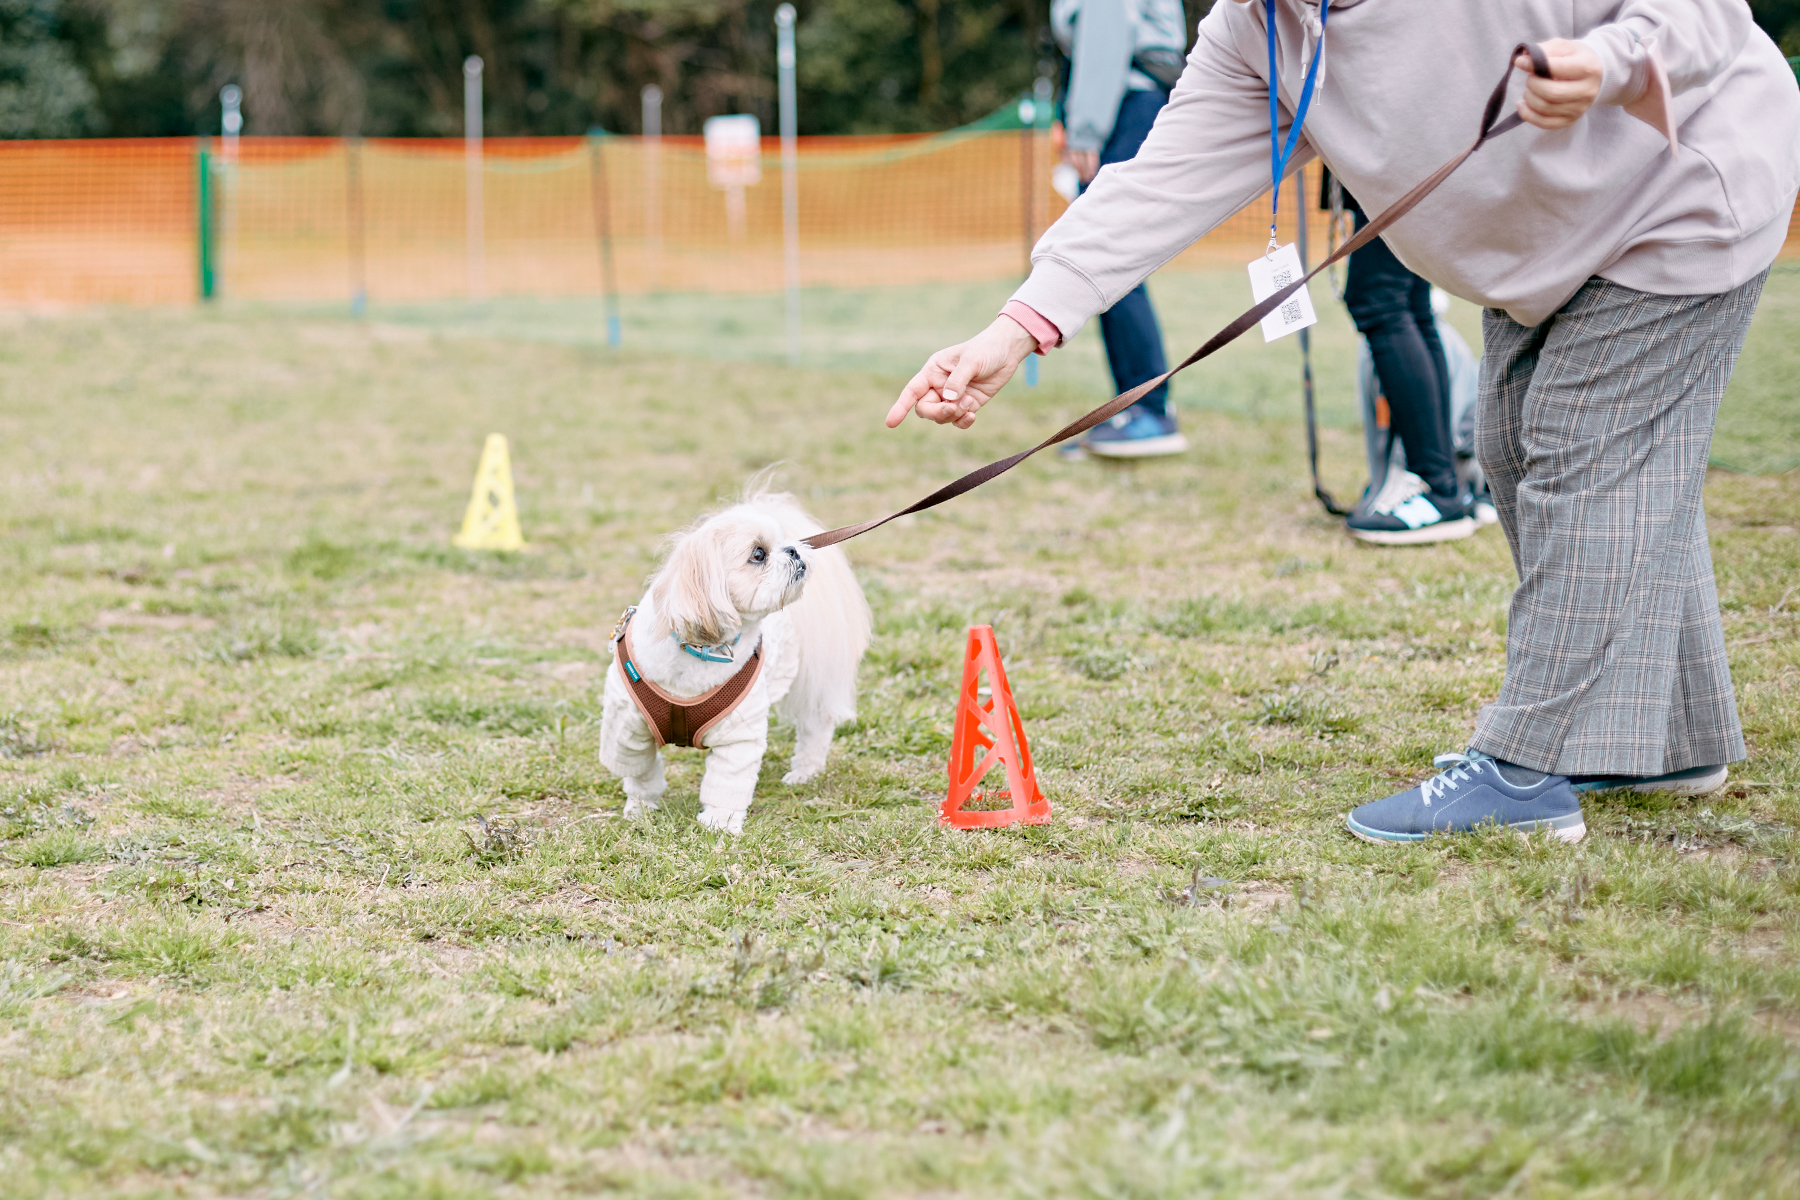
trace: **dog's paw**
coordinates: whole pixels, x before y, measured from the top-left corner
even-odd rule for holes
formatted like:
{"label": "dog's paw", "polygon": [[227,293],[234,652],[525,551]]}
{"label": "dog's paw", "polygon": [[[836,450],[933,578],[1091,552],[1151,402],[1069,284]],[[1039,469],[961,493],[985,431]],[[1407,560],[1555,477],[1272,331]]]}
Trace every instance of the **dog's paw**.
{"label": "dog's paw", "polygon": [[713,808],[704,808],[696,819],[701,825],[711,831],[741,834],[745,815],[744,811],[730,811]]}
{"label": "dog's paw", "polygon": [[783,783],[789,786],[803,784],[808,782],[820,774],[823,766],[795,764],[782,778]]}
{"label": "dog's paw", "polygon": [[657,810],[660,806],[656,799],[647,797],[641,798],[628,798],[624,806],[623,815],[627,818],[637,818],[648,814]]}

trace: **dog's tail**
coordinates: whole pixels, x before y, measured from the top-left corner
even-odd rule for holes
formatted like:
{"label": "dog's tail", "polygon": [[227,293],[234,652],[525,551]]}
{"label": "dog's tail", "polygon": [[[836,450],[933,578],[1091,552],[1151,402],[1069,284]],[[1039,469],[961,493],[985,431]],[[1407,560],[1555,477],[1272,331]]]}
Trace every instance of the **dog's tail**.
{"label": "dog's tail", "polygon": [[[790,691],[777,707],[796,724],[841,724],[856,716],[856,672],[861,659],[870,644],[872,620],[868,605],[843,549],[835,546],[809,552],[810,571],[800,598],[786,610],[800,635],[798,672]],[[746,497],[746,501],[777,514],[787,535],[799,540],[825,528],[789,494],[760,492]]]}

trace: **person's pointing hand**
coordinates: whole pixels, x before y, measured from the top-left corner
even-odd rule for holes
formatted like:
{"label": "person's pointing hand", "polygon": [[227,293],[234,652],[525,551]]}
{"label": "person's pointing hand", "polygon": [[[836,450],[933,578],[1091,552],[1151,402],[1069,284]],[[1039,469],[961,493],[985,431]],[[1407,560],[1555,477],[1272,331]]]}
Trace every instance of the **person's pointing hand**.
{"label": "person's pointing hand", "polygon": [[1010,317],[1001,315],[972,340],[936,352],[905,387],[886,417],[887,427],[897,427],[913,409],[924,419],[965,429],[973,424],[978,410],[1008,381],[1021,362],[1039,346],[1035,339]]}

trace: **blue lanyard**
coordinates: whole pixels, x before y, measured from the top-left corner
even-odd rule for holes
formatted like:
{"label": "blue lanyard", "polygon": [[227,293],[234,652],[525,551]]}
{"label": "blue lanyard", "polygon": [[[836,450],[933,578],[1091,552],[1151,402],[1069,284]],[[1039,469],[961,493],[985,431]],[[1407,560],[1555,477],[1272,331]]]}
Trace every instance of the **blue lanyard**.
{"label": "blue lanyard", "polygon": [[1296,146],[1313,96],[1319,63],[1322,57],[1324,34],[1330,0],[1320,0],[1320,35],[1304,80],[1296,115],[1291,125],[1285,146],[1281,143],[1278,127],[1278,78],[1276,24],[1276,0],[1265,0],[1269,70],[1269,107],[1271,126],[1271,151],[1273,184],[1269,250],[1276,247],[1276,215],[1279,210],[1279,193],[1285,165]]}

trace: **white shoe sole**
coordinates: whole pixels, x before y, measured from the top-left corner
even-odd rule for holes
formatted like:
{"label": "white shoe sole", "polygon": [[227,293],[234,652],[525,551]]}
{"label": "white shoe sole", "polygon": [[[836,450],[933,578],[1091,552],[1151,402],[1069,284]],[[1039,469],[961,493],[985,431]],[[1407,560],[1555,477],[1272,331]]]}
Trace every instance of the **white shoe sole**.
{"label": "white shoe sole", "polygon": [[1174,455],[1187,452],[1189,444],[1184,434],[1178,433],[1156,437],[1116,441],[1088,442],[1085,447],[1090,455],[1107,458],[1133,458]]}
{"label": "white shoe sole", "polygon": [[[1408,835],[1401,837],[1384,837],[1365,832],[1346,814],[1345,827],[1352,835],[1369,844],[1387,847],[1414,845],[1434,837],[1457,837],[1459,832],[1446,831],[1429,834]],[[1522,838],[1545,833],[1562,842],[1572,844],[1584,839],[1586,832],[1585,820],[1581,820],[1572,825],[1559,828],[1545,822],[1526,827],[1512,827]]]}
{"label": "white shoe sole", "polygon": [[1462,539],[1473,535],[1479,526],[1471,519],[1466,517],[1453,520],[1441,521],[1415,529],[1391,531],[1364,530],[1349,528],[1348,532],[1357,540],[1378,545],[1415,545]]}
{"label": "white shoe sole", "polygon": [[1661,792],[1678,796],[1697,796],[1709,794],[1722,788],[1727,780],[1729,770],[1722,765],[1713,773],[1691,779],[1655,784],[1646,783],[1635,786],[1632,790],[1639,793]]}
{"label": "white shoe sole", "polygon": [[1719,766],[1707,774],[1686,778],[1647,781],[1634,784],[1626,783],[1613,787],[1587,785],[1576,789],[1584,794],[1612,791],[1629,791],[1641,794],[1657,793],[1682,797],[1702,796],[1717,791],[1723,787],[1728,777],[1728,767]]}

